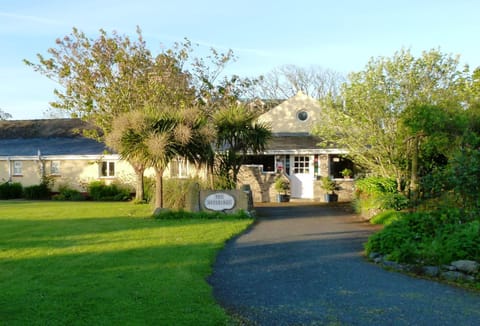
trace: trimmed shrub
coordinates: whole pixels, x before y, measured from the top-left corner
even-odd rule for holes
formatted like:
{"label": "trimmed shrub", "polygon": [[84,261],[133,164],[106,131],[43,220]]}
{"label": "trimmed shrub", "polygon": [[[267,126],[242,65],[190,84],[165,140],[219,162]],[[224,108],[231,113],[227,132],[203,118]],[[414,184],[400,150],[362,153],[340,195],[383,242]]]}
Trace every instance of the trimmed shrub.
{"label": "trimmed shrub", "polygon": [[74,189],[72,189],[67,186],[60,186],[59,189],[59,194],[52,196],[53,201],[54,200],[65,201],[82,201],[86,200],[85,196],[79,191]]}
{"label": "trimmed shrub", "polygon": [[23,192],[23,196],[25,199],[32,200],[37,200],[50,199],[51,192],[48,183],[44,182],[40,183],[42,184],[25,187],[24,186]]}
{"label": "trimmed shrub", "polygon": [[23,186],[19,183],[14,182],[14,183],[9,182],[5,182],[5,183],[0,184],[0,199],[4,200],[5,199],[11,199],[22,198],[23,190]]}
{"label": "trimmed shrub", "polygon": [[89,195],[93,200],[98,201],[126,201],[131,199],[130,191],[127,187],[123,187],[119,185],[115,184],[106,185],[103,181],[92,181],[88,186],[88,191]]}

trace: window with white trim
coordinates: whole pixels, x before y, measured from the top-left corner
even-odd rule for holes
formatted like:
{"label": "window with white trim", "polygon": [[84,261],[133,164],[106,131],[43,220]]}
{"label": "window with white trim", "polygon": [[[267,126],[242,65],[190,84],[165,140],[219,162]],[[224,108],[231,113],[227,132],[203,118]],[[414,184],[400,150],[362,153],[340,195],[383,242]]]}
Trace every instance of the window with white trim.
{"label": "window with white trim", "polygon": [[294,156],[294,160],[293,173],[298,174],[309,174],[310,164],[310,157],[308,156]]}
{"label": "window with white trim", "polygon": [[115,175],[115,162],[113,161],[103,161],[105,162],[101,162],[100,169],[100,177],[114,177]]}
{"label": "window with white trim", "polygon": [[50,174],[55,175],[60,175],[60,161],[51,161],[50,164]]}
{"label": "window with white trim", "polygon": [[189,175],[189,163],[186,159],[181,157],[177,157],[177,158],[172,160],[170,163],[170,177],[173,178],[187,178]]}
{"label": "window with white trim", "polygon": [[13,164],[13,175],[22,175],[22,161],[14,161]]}

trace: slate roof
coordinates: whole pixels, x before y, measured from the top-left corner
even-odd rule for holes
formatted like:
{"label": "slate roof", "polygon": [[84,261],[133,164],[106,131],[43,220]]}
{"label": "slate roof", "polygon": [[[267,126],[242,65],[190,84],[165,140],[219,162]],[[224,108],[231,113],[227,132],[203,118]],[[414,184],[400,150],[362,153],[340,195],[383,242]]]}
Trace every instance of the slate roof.
{"label": "slate roof", "polygon": [[52,138],[27,138],[5,139],[0,139],[0,156],[28,156],[37,155],[39,150],[42,155],[100,155],[107,150],[105,144],[95,141],[95,140],[82,137],[56,137]]}
{"label": "slate roof", "polygon": [[274,134],[272,138],[269,142],[267,146],[267,150],[291,150],[314,149],[318,149],[318,143],[320,142],[320,138],[311,135],[305,134],[287,134]]}
{"label": "slate roof", "polygon": [[43,120],[34,120],[0,121],[0,156],[36,156],[40,150],[41,155],[101,155],[108,149],[105,144],[82,136],[81,130],[94,128],[92,126],[78,119],[45,119]]}

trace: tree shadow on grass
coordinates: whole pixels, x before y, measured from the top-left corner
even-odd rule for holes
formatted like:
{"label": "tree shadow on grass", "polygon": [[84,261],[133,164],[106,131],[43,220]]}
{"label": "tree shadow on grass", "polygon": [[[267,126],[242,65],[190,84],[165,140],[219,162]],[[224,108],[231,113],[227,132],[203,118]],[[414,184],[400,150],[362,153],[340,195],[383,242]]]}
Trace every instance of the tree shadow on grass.
{"label": "tree shadow on grass", "polygon": [[76,253],[74,247],[70,253],[49,255],[41,257],[17,259],[1,259],[1,276],[0,313],[3,322],[9,325],[56,325],[78,324],[85,325],[112,324],[189,324],[193,320],[199,320],[200,324],[208,324],[212,321],[223,322],[225,317],[223,312],[215,303],[211,295],[211,290],[204,278],[209,274],[214,253],[222,245],[213,243],[204,243],[195,245],[158,245],[145,246],[133,249],[118,249],[102,251],[101,247],[94,251],[86,253]]}

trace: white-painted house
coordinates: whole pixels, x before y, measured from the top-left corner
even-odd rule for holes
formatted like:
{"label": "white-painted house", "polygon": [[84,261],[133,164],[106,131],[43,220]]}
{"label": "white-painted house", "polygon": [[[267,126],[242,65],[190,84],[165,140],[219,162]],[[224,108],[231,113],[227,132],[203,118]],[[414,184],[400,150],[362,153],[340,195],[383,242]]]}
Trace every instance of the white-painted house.
{"label": "white-painted house", "polygon": [[[93,128],[78,119],[48,119],[44,120],[14,121],[0,121],[0,182],[19,182],[26,186],[39,184],[44,176],[51,177],[55,182],[55,191],[61,184],[83,191],[88,183],[95,180],[103,180],[108,183],[117,181],[124,184],[130,184],[134,190],[135,175],[132,167],[100,142],[81,136],[78,131],[84,128]],[[301,93],[294,96],[260,116],[259,120],[270,125],[274,136],[263,153],[249,156],[247,161],[240,174],[240,184],[250,184],[255,201],[260,202],[276,201],[276,193],[273,186],[276,177],[281,173],[290,180],[291,197],[304,200],[322,200],[324,192],[319,185],[319,177],[324,176],[331,176],[343,190],[339,192],[340,200],[348,200],[351,196],[353,181],[344,180],[340,173],[345,168],[353,168],[352,162],[345,158],[346,151],[339,148],[320,148],[318,144],[320,140],[310,133],[314,126],[321,123],[322,109],[318,101]],[[173,160],[166,172],[167,177],[181,178],[194,175],[206,177],[206,171],[199,171],[183,159]]]}

